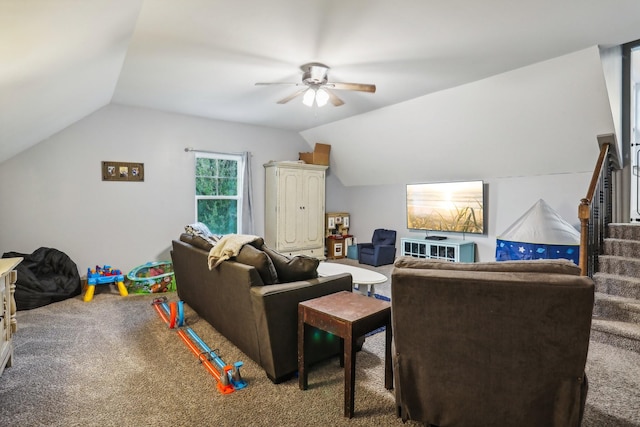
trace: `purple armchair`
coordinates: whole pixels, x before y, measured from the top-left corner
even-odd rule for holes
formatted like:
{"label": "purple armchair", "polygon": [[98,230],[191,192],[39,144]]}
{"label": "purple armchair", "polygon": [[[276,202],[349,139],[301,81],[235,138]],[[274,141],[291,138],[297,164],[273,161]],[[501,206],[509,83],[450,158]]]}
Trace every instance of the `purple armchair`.
{"label": "purple armchair", "polygon": [[358,249],[358,255],[359,263],[377,266],[391,264],[394,262],[396,249],[395,247],[396,239],[396,230],[376,229],[373,234],[372,241],[371,243],[362,243],[357,245]]}

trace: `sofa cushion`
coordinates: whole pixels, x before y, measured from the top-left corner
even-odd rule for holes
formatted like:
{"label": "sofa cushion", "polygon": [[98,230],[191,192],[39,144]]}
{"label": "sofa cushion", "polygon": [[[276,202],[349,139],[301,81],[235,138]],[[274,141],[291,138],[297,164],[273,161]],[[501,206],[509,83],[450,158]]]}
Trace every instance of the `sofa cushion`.
{"label": "sofa cushion", "polygon": [[428,269],[441,270],[476,271],[499,272],[547,273],[579,275],[581,271],[579,267],[569,260],[561,259],[516,260],[496,262],[456,263],[444,260],[419,258],[407,256],[403,256],[396,259],[394,266],[400,268]]}
{"label": "sofa cushion", "polygon": [[286,283],[296,281],[313,279],[318,277],[317,268],[319,264],[319,260],[308,256],[300,255],[293,257],[289,257],[274,250],[263,244],[262,250],[271,258],[277,273],[280,283]]}
{"label": "sofa cushion", "polygon": [[250,244],[245,244],[235,258],[236,261],[256,268],[261,278],[264,285],[270,285],[275,283],[279,283],[277,272],[271,259],[266,253],[261,250],[256,248]]}

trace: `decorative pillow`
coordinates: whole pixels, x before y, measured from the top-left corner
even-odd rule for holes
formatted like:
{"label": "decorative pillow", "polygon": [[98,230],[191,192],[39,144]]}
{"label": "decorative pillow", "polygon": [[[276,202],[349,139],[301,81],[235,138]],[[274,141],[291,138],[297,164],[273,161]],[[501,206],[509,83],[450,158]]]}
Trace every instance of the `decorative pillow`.
{"label": "decorative pillow", "polygon": [[263,244],[261,249],[267,254],[272,261],[278,276],[280,283],[285,283],[316,278],[318,277],[317,270],[319,263],[318,259],[303,255],[299,255],[294,257],[289,257],[274,250]]}
{"label": "decorative pillow", "polygon": [[[198,241],[197,242],[194,246],[200,247],[206,250],[210,250],[214,246],[215,246],[222,236],[212,234],[206,224],[201,222],[197,222],[192,224],[185,226],[185,232],[190,235],[198,237],[200,239],[194,239],[194,242]],[[204,242],[200,241],[203,240]]]}
{"label": "decorative pillow", "polygon": [[186,233],[182,233],[180,236],[180,241],[190,244],[200,249],[204,250],[208,252],[213,246],[210,240],[206,239],[203,237],[198,235],[194,235]]}
{"label": "decorative pillow", "polygon": [[235,258],[236,261],[256,268],[265,286],[279,282],[277,272],[271,259],[266,253],[256,248],[250,244],[245,244]]}
{"label": "decorative pillow", "polygon": [[249,243],[248,244],[254,247],[259,250],[262,250],[262,246],[264,245],[264,240],[262,237],[258,237],[257,239]]}
{"label": "decorative pillow", "polygon": [[185,230],[188,234],[197,235],[197,234],[212,235],[212,234],[207,225],[201,222],[195,222],[197,223],[190,224],[186,226],[185,225]]}
{"label": "decorative pillow", "polygon": [[408,256],[404,256],[396,259],[394,266],[400,268],[428,269],[447,270],[470,271],[509,272],[538,273],[552,273],[559,274],[580,275],[580,268],[571,261],[562,259],[517,260],[494,262],[460,263],[434,259],[422,259]]}

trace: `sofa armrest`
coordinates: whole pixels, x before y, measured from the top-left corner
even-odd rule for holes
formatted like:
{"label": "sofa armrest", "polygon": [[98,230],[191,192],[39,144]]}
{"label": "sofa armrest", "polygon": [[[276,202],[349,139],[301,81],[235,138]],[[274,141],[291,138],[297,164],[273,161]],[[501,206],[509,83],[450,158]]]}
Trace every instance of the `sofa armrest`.
{"label": "sofa armrest", "polygon": [[437,270],[445,270],[498,272],[528,273],[549,273],[575,275],[579,276],[581,272],[580,268],[571,261],[564,259],[511,260],[507,261],[491,261],[468,263],[454,263],[440,259],[418,258],[407,256],[400,256],[393,265],[398,268]]}
{"label": "sofa armrest", "polygon": [[[352,291],[352,278],[350,274],[335,275],[290,283],[251,287],[251,295],[253,310],[258,332],[261,364],[272,381],[278,382],[297,371],[297,323],[298,303],[304,301],[344,290]],[[312,363],[337,353],[339,341],[334,339],[329,343],[316,340],[309,340],[315,348],[309,350],[309,354],[313,355]]]}
{"label": "sofa armrest", "polygon": [[336,283],[341,284],[341,288],[335,292],[341,291],[343,286],[347,286],[347,290],[351,290],[352,282],[352,278],[350,274],[346,273],[336,275],[320,277],[307,280],[261,286],[252,286],[252,295],[258,295],[262,298],[269,297],[274,297],[277,295],[292,297],[296,299],[296,303],[328,294],[327,292],[323,292],[326,288],[334,286]]}
{"label": "sofa armrest", "polygon": [[395,255],[396,247],[393,245],[375,245],[375,250],[378,254],[382,254],[387,255],[391,254]]}

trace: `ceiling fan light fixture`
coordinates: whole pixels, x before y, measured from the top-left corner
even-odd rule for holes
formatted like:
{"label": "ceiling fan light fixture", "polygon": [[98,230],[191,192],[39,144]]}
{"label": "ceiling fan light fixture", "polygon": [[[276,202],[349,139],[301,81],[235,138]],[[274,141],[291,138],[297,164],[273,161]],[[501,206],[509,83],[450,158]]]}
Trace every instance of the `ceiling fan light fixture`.
{"label": "ceiling fan light fixture", "polygon": [[276,102],[279,104],[285,104],[295,98],[303,96],[303,104],[311,108],[315,104],[319,107],[324,107],[328,102],[337,107],[345,104],[333,91],[336,90],[368,92],[369,93],[375,93],[377,87],[373,84],[334,82],[328,80],[328,73],[329,67],[320,63],[307,63],[300,67],[303,73],[301,83],[280,83],[276,82],[266,83],[259,82],[255,85],[280,85],[278,84],[292,85],[300,87],[297,91],[286,97]]}
{"label": "ceiling fan light fixture", "polygon": [[329,99],[329,95],[326,90],[325,90],[321,88],[317,89],[315,98],[317,103],[318,107],[322,107],[326,105]]}
{"label": "ceiling fan light fixture", "polygon": [[313,88],[309,88],[304,94],[303,99],[303,104],[309,107],[312,107],[316,96],[315,90]]}

